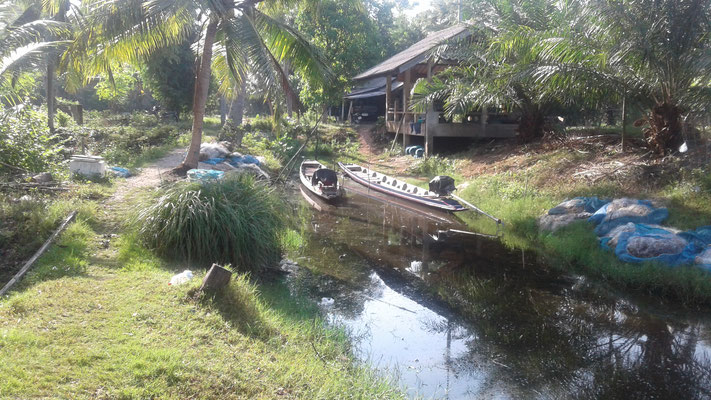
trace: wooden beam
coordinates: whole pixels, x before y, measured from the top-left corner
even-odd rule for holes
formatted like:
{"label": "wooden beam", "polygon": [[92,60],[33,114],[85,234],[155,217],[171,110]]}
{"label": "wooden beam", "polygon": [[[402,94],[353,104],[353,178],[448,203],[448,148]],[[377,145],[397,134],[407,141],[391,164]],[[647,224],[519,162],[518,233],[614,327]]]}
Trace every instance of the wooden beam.
{"label": "wooden beam", "polygon": [[388,112],[390,108],[392,100],[392,78],[389,74],[386,78],[386,83],[385,104],[385,120],[388,121]]}
{"label": "wooden beam", "polygon": [[[434,117],[434,108],[432,103],[427,105],[425,121],[425,144],[424,155],[427,159],[433,151],[433,138],[432,134],[433,126],[437,121],[433,121]],[[434,63],[433,57],[429,57],[427,64],[427,79],[428,83],[432,82],[433,69]]]}

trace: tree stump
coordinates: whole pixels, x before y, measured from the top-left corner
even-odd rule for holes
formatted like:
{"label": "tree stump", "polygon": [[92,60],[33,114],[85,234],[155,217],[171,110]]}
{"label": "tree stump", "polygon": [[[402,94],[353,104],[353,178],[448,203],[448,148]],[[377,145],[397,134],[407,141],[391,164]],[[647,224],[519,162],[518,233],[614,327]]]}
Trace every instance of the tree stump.
{"label": "tree stump", "polygon": [[200,288],[200,291],[206,292],[211,291],[215,291],[224,287],[228,285],[231,279],[232,273],[226,269],[214,263],[206,275]]}

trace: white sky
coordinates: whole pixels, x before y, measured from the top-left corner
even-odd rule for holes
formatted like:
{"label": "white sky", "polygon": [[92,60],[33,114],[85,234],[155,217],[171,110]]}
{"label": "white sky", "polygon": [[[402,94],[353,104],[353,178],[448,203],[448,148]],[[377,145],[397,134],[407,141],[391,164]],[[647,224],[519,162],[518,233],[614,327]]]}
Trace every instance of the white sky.
{"label": "white sky", "polygon": [[410,18],[423,11],[425,11],[430,8],[431,4],[432,4],[433,0],[410,0],[410,5],[409,9],[405,10],[404,13],[406,15]]}

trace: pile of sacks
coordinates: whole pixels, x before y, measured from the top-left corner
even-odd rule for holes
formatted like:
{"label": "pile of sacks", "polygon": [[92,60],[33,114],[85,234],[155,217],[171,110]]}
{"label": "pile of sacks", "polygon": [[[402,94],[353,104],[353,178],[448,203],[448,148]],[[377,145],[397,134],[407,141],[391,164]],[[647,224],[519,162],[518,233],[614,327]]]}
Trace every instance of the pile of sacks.
{"label": "pile of sacks", "polygon": [[540,230],[555,231],[576,221],[584,220],[596,226],[595,231],[603,248],[613,251],[620,260],[627,262],[655,261],[672,266],[687,264],[694,264],[711,271],[711,226],[702,227],[692,231],[682,232],[674,228],[665,227],[660,225],[668,216],[668,210],[663,207],[656,207],[651,201],[625,198],[610,200],[602,200],[595,197],[579,197],[566,201],[553,208],[538,220]]}
{"label": "pile of sacks", "polygon": [[200,162],[197,169],[206,170],[213,170],[225,172],[236,172],[238,173],[247,172],[251,173],[260,178],[269,179],[269,175],[260,167],[265,161],[263,157],[248,155],[243,155],[239,153],[230,151],[225,144],[219,143],[202,143],[200,150]]}

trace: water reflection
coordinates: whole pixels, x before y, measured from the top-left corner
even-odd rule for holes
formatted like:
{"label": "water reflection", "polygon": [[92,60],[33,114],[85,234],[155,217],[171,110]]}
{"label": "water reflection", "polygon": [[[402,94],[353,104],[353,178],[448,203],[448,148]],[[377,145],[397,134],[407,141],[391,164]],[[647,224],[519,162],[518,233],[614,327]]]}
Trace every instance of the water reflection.
{"label": "water reflection", "polygon": [[443,398],[644,398],[711,399],[711,335],[708,320],[696,315],[682,315],[677,311],[642,306],[578,277],[563,276],[539,263],[534,255],[508,250],[493,238],[455,233],[466,228],[456,218],[403,208],[377,200],[371,193],[350,190],[347,203],[316,212],[306,202],[300,203],[307,241],[297,262],[307,267],[289,278],[292,288],[315,297],[333,297],[336,303],[326,310],[330,319],[352,331],[358,356],[398,377],[410,395]]}

